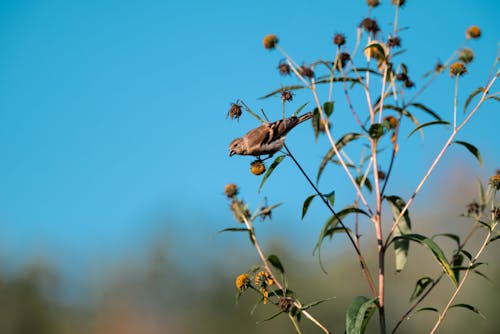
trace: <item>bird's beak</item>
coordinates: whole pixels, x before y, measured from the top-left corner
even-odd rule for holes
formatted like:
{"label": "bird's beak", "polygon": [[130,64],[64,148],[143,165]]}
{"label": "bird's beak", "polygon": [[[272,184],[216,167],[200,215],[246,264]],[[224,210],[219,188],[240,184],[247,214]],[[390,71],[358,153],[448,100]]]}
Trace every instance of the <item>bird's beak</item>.
{"label": "bird's beak", "polygon": [[229,155],[230,157],[234,155],[235,154],[237,153],[233,150],[230,150]]}

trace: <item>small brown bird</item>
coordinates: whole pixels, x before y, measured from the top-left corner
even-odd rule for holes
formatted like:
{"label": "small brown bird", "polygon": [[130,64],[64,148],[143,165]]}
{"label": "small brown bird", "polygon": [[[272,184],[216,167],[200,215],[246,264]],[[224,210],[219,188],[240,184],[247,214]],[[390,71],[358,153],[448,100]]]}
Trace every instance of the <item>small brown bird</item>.
{"label": "small brown bird", "polygon": [[298,117],[294,116],[276,121],[271,123],[265,123],[251,130],[241,138],[237,138],[232,141],[229,146],[229,155],[232,156],[236,154],[241,155],[251,155],[260,158],[261,155],[269,154],[268,158],[272,157],[273,155],[283,147],[287,133],[297,125],[313,117],[312,111]]}

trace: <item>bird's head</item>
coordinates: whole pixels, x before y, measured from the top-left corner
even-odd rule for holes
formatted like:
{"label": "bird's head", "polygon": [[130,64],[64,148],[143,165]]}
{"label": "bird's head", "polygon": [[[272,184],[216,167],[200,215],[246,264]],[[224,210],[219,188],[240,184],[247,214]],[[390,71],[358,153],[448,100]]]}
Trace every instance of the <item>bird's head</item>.
{"label": "bird's head", "polygon": [[236,138],[230,143],[229,148],[229,156],[233,156],[233,155],[237,154],[241,155],[245,153],[245,146],[242,138]]}

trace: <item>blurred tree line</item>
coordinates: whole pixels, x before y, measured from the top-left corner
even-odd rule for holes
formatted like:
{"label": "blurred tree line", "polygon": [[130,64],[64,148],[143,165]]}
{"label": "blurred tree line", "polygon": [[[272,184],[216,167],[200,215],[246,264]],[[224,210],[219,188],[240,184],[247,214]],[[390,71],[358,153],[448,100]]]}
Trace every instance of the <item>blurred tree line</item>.
{"label": "blurred tree line", "polygon": [[[99,283],[88,294],[94,297],[84,302],[69,302],[61,296],[62,282],[57,270],[49,264],[37,263],[28,266],[14,275],[0,271],[0,333],[15,334],[106,334],[213,333],[289,333],[293,330],[285,317],[274,321],[255,324],[274,314],[274,308],[260,305],[252,316],[248,316],[258,298],[250,294],[246,295],[236,304],[234,279],[241,269],[241,263],[253,264],[254,258],[237,259],[221,267],[198,271],[184,269],[170,257],[168,247],[160,242],[148,252],[148,261],[139,265],[128,263],[120,264],[99,279]],[[323,274],[315,260],[299,258],[293,251],[275,243],[269,248],[281,257],[291,280],[289,284],[306,302],[328,295],[334,299],[314,310],[317,315],[333,328],[343,328],[344,311],[354,296],[364,292],[365,286],[350,252],[327,259],[325,267],[336,268],[343,267],[342,271]],[[500,278],[500,269],[495,261],[495,253],[486,255],[489,265],[483,270],[490,278],[492,283],[477,275],[469,282],[462,299],[478,307],[488,320],[465,310],[454,310],[442,328],[441,333],[497,333],[500,323],[496,315],[500,298],[500,290],[495,284]],[[409,280],[394,280],[396,275],[412,276],[414,271],[422,271],[421,265],[429,266],[428,252],[416,250],[412,268],[405,272],[396,274],[393,269],[387,284],[403,281],[407,283],[390,290],[409,298],[415,282]],[[431,312],[420,312],[404,325],[404,333],[419,333],[419,326],[432,323],[436,315]],[[410,304],[394,305],[388,295],[390,318],[396,320]],[[442,289],[428,302],[438,304],[449,291]],[[316,333],[317,329],[304,322],[304,333]],[[439,273],[438,265],[423,269],[431,275]],[[349,287],[336,283],[350,281]],[[338,309],[338,313],[331,314],[332,309]],[[375,328],[369,328],[369,332],[376,332]]]}

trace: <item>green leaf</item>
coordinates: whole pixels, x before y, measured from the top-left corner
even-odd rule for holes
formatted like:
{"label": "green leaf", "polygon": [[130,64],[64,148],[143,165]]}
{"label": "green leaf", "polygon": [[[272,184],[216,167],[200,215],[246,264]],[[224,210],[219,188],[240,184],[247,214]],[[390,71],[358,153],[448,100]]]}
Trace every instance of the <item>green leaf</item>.
{"label": "green leaf", "polygon": [[408,106],[412,106],[426,112],[437,120],[442,120],[442,118],[436,113],[434,111],[423,104],[419,103],[412,103]]}
{"label": "green leaf", "polygon": [[409,133],[407,137],[409,138],[411,135],[425,127],[435,125],[440,125],[438,124],[445,125],[449,125],[450,123],[446,121],[440,120],[436,120],[438,121],[433,121],[422,124],[418,126]]}
{"label": "green leaf", "polygon": [[260,324],[271,320],[277,317],[283,313],[285,312],[282,311],[278,311],[278,312],[274,314],[269,317],[262,320],[256,322],[256,324]]}
{"label": "green leaf", "polygon": [[321,122],[321,116],[318,108],[315,108],[313,111],[312,124],[314,132],[315,138],[317,140],[321,131],[320,132]]}
{"label": "green leaf", "polygon": [[[462,269],[462,265],[464,260],[464,256],[461,254],[455,254],[452,260],[452,264],[451,262],[453,272],[456,279],[458,282],[460,279],[460,272]],[[469,268],[465,269],[466,270]]]}
{"label": "green leaf", "polygon": [[[395,266],[397,273],[403,270],[406,264],[409,251],[409,240],[403,239],[399,239],[394,242],[395,258]],[[399,221],[396,228],[394,232],[395,237],[411,233],[411,222],[409,214],[409,210],[406,210],[404,214]],[[385,198],[388,202],[391,207],[393,215],[393,221],[396,222],[396,220],[399,216],[402,210],[406,204],[402,198],[398,196],[386,196]]]}
{"label": "green leaf", "polygon": [[298,108],[292,115],[292,116],[296,116],[307,106],[309,102],[307,102],[305,103]]}
{"label": "green leaf", "polygon": [[266,121],[260,117],[257,113],[253,112],[244,102],[240,100],[241,103],[245,110],[260,122],[263,123],[267,122]]}
{"label": "green leaf", "polygon": [[332,101],[328,101],[323,104],[323,110],[328,117],[333,113],[334,107],[334,102]]}
{"label": "green leaf", "polygon": [[424,308],[420,308],[414,312],[416,313],[424,311],[430,311],[438,313],[440,312],[435,308],[433,307],[422,307]]}
{"label": "green leaf", "polygon": [[328,194],[324,194],[324,195],[332,207],[334,206],[335,200],[335,191],[332,191],[332,192]]}
{"label": "green leaf", "polygon": [[481,166],[483,165],[483,161],[480,153],[478,149],[473,145],[469,143],[462,141],[456,141],[452,142],[463,146],[468,150],[468,151],[474,155],[479,162]]}
{"label": "green leaf", "polygon": [[274,267],[279,270],[283,275],[285,272],[284,268],[278,256],[272,254],[267,257],[268,262]]}
{"label": "green leaf", "polygon": [[302,89],[307,87],[308,86],[300,85],[291,85],[289,86],[285,86],[275,90],[270,93],[269,93],[264,96],[260,97],[260,99],[264,99],[268,98],[277,94],[281,94],[284,90],[288,91],[292,91]]}
{"label": "green leaf", "polygon": [[500,239],[500,235],[496,235],[492,237],[491,237],[489,241],[489,243],[490,243],[499,239]]}
{"label": "green leaf", "polygon": [[[356,140],[362,136],[362,134],[356,133],[348,133],[341,137],[336,143],[337,148],[339,151],[352,141]],[[320,164],[316,180],[317,184],[328,162],[332,161],[330,160],[335,156],[335,152],[332,147],[325,155],[323,158],[322,162]]]}
{"label": "green leaf", "polygon": [[457,304],[455,304],[451,306],[450,305],[450,309],[459,307],[460,308],[464,308],[469,310],[477,314],[484,319],[486,319],[486,317],[475,307],[469,304],[461,303]]}
{"label": "green leaf", "polygon": [[483,273],[478,270],[474,270],[473,272],[482,277],[486,279],[488,282],[493,283],[489,277],[488,277]]}
{"label": "green leaf", "polygon": [[395,241],[399,239],[404,239],[412,241],[417,242],[427,247],[432,253],[435,259],[442,268],[445,273],[456,287],[458,286],[457,280],[452,269],[450,264],[445,257],[444,253],[438,245],[431,239],[419,234],[407,234],[401,236],[395,237],[393,240]]}
{"label": "green leaf", "polygon": [[483,184],[479,178],[477,178],[478,190],[479,204],[481,208],[481,212],[483,212],[485,208],[487,203],[486,202],[485,192],[484,189]]}
{"label": "green leaf", "polygon": [[486,97],[485,100],[492,99],[500,102],[500,96],[496,95],[490,95]]}
{"label": "green leaf", "polygon": [[346,316],[346,334],[363,334],[369,321],[376,309],[376,304],[377,298],[369,299],[363,296],[357,296],[351,303],[347,311]]}
{"label": "green leaf", "polygon": [[250,231],[246,228],[226,228],[224,229],[219,231],[216,233],[233,232],[246,232]]}
{"label": "green leaf", "polygon": [[[346,230],[343,228],[336,228],[339,222],[338,218],[342,219],[346,216],[353,213],[362,214],[369,217],[368,213],[361,209],[349,206],[336,213],[338,215],[332,215],[323,226],[319,236],[318,241],[315,247],[318,251],[318,257],[321,269],[326,273],[326,271],[322,264],[321,257],[321,247],[323,242],[326,237],[330,237],[334,234],[339,232],[339,230]],[[350,230],[346,231],[346,232],[350,233]]]}
{"label": "green leaf", "polygon": [[301,219],[304,219],[305,216],[312,201],[317,195],[318,194],[314,194],[307,197],[303,204],[302,215]]}
{"label": "green leaf", "polygon": [[361,187],[362,186],[361,182],[363,181],[363,185],[367,188],[367,190],[371,193],[373,189],[371,182],[369,178],[365,178],[365,180],[363,175],[358,175],[355,180],[357,184]]}
{"label": "green leaf", "polygon": [[420,296],[426,289],[428,286],[434,282],[432,278],[427,276],[428,277],[423,277],[419,279],[416,283],[414,290],[410,298],[410,302],[414,300]]}
{"label": "green leaf", "polygon": [[452,239],[456,244],[459,249],[460,245],[460,237],[458,235],[449,233],[441,233],[439,234],[433,235],[431,239],[433,240],[437,237],[442,236]]}
{"label": "green leaf", "polygon": [[480,93],[484,91],[484,89],[483,87],[479,87],[471,93],[468,97],[464,105],[464,107],[463,112],[465,113],[468,106],[474,97],[478,95]]}
{"label": "green leaf", "polygon": [[259,194],[263,186],[269,177],[277,166],[283,161],[286,156],[287,155],[280,155],[275,159],[263,177],[260,185],[258,190]]}
{"label": "green leaf", "polygon": [[301,307],[301,310],[306,310],[310,308],[325,302],[337,298],[335,297],[329,297],[331,298],[327,298],[311,302],[311,303],[306,304]]}

